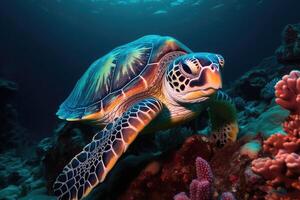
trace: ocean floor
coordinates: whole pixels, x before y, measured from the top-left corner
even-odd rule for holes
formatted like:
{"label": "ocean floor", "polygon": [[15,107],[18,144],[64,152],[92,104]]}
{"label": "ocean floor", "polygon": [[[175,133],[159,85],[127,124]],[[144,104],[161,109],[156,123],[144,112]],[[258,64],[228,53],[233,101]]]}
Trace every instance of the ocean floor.
{"label": "ocean floor", "polygon": [[[299,101],[300,89],[295,85],[300,83],[300,72],[289,73],[300,68],[300,24],[286,26],[282,34],[282,45],[271,55],[234,82],[225,86],[225,90],[233,99],[237,108],[240,131],[237,142],[218,148],[210,141],[205,115],[183,126],[160,132],[150,136],[138,138],[108,176],[105,182],[94,190],[86,199],[118,199],[122,200],[173,199],[191,199],[195,198],[194,190],[202,191],[204,199],[300,199],[300,116]],[[28,141],[28,133],[18,122],[17,110],[13,100],[18,89],[16,84],[8,80],[0,79],[0,96],[5,98],[0,99],[0,118],[2,122],[0,130],[0,138],[3,142],[0,148],[0,200],[19,200],[54,199],[52,185],[57,175],[73,156],[79,152],[91,139],[92,127],[74,123],[60,123],[50,136],[41,140],[37,145]],[[201,176],[202,172],[210,175]]]}

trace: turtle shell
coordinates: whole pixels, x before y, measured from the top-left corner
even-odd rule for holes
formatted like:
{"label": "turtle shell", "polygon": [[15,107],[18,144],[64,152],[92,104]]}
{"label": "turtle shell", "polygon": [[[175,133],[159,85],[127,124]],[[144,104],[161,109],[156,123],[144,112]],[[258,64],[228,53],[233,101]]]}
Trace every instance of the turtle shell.
{"label": "turtle shell", "polygon": [[61,105],[57,113],[58,117],[62,119],[73,120],[78,120],[86,118],[95,113],[100,113],[104,114],[113,106],[117,105],[120,101],[124,100],[124,96],[128,98],[129,97],[142,92],[148,89],[147,83],[152,83],[159,72],[159,62],[162,57],[168,53],[174,51],[180,51],[185,53],[192,52],[186,46],[171,37],[154,35],[147,35],[132,42],[116,48],[104,56],[94,62],[77,82],[73,90],[66,100]]}

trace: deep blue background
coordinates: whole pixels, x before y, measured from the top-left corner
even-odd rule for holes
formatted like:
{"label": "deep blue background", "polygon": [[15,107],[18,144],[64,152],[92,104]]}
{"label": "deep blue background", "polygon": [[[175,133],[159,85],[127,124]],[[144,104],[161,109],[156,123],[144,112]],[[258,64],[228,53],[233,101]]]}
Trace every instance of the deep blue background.
{"label": "deep blue background", "polygon": [[[59,1],[51,0],[1,0],[0,5],[0,76],[17,82],[20,90],[17,98],[22,124],[30,130],[36,139],[50,134],[56,122],[55,112],[60,103],[65,99],[77,80],[93,61],[113,48],[147,34],[157,34],[174,36],[195,51],[210,51],[222,54],[225,58],[226,62],[223,78],[226,83],[232,81],[258,63],[265,57],[272,55],[281,42],[280,34],[286,24],[300,22],[300,0],[267,0],[263,1],[247,0],[205,0],[200,6],[193,6],[185,5],[170,9],[167,14],[153,15],[155,11],[165,8],[168,2],[147,4],[135,4],[131,6],[112,6],[105,3],[93,3],[88,0],[63,0]],[[213,9],[215,5],[220,5],[220,7]]]}

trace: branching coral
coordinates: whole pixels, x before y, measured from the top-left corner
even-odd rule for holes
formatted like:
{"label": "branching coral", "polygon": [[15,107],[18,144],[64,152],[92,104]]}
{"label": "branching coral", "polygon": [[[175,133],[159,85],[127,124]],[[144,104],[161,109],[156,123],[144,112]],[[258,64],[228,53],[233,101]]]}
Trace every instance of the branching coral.
{"label": "branching coral", "polygon": [[197,157],[196,162],[196,169],[197,179],[195,179],[191,182],[190,187],[190,198],[183,192],[180,193],[174,196],[174,200],[207,200],[211,199],[211,194],[213,179],[213,175],[210,167],[207,161],[206,161],[200,157]]}
{"label": "branching coral", "polygon": [[276,103],[288,110],[291,111],[291,114],[300,114],[300,71],[291,71],[289,75],[285,75],[275,86]]}
{"label": "branching coral", "polygon": [[283,127],[287,134],[288,135],[277,134],[273,135],[264,142],[263,149],[265,154],[269,155],[269,157],[259,158],[252,162],[252,170],[266,179],[266,185],[271,187],[275,191],[283,187],[287,194],[271,193],[264,197],[267,199],[294,199],[295,194],[300,196],[300,71],[293,71],[288,75],[284,76],[281,81],[276,84],[275,89],[276,100],[277,104],[290,111],[290,115],[283,124]]}

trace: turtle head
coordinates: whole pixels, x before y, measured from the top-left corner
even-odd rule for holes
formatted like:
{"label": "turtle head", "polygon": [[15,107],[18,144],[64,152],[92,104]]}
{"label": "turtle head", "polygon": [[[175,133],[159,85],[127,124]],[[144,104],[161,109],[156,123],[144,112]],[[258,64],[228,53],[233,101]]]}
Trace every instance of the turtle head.
{"label": "turtle head", "polygon": [[224,65],[224,60],[222,56],[217,54],[209,53],[194,53],[190,54],[187,54],[179,57],[171,63],[169,64],[166,75],[165,83],[167,92],[176,102],[185,103],[191,103],[200,102],[206,100],[218,90],[222,87],[222,84],[220,70]]}

